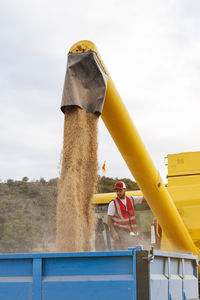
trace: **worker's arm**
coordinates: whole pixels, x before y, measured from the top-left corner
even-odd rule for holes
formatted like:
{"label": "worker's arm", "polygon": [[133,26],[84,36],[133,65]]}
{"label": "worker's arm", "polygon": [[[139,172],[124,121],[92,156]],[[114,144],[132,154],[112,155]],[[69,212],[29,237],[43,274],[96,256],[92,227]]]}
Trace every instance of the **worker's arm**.
{"label": "worker's arm", "polygon": [[119,236],[117,232],[114,227],[112,220],[112,216],[108,215],[107,220],[108,225],[113,239],[115,240],[119,240]]}
{"label": "worker's arm", "polygon": [[134,205],[141,204],[141,203],[146,201],[144,197],[142,196],[133,196],[134,201]]}

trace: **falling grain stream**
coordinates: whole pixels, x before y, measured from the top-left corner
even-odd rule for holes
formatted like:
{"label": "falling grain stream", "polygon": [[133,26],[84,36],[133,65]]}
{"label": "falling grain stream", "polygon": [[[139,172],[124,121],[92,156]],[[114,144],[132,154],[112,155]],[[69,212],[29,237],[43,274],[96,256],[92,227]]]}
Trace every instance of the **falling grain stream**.
{"label": "falling grain stream", "polygon": [[57,236],[56,243],[57,251],[62,252],[84,251],[88,251],[92,250],[92,236],[94,228],[94,219],[92,207],[92,198],[95,191],[96,185],[98,165],[97,160],[97,128],[98,116],[95,114],[89,113],[77,107],[68,107],[65,112],[64,131],[64,136],[62,156],[62,167],[58,187],[57,210]]}

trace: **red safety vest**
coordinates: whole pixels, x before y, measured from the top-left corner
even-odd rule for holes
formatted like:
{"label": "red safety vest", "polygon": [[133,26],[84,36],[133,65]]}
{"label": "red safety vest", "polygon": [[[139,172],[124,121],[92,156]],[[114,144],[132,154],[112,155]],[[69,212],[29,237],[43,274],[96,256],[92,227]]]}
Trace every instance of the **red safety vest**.
{"label": "red safety vest", "polygon": [[114,216],[113,216],[112,220],[114,227],[122,229],[128,232],[133,232],[136,234],[138,230],[137,229],[135,214],[133,206],[134,206],[132,197],[130,197],[130,198],[126,196],[127,204],[126,206],[117,198],[111,201],[114,201],[116,211],[116,215]]}

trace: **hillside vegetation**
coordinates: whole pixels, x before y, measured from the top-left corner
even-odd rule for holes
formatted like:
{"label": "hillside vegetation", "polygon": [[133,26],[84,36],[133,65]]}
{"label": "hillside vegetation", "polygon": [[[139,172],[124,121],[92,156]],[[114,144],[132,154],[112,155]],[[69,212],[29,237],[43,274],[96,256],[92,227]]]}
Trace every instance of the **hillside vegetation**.
{"label": "hillside vegetation", "polygon": [[[32,252],[44,252],[55,251],[56,216],[57,181],[57,179],[51,179],[48,181],[42,178],[39,180],[31,181],[25,176],[21,181],[9,179],[5,182],[0,182],[0,253],[7,253]],[[115,182],[119,178],[99,177],[97,188],[97,193],[104,193],[113,192],[113,187]],[[127,190],[138,190],[137,184],[129,179],[123,178],[122,180],[127,184]]]}

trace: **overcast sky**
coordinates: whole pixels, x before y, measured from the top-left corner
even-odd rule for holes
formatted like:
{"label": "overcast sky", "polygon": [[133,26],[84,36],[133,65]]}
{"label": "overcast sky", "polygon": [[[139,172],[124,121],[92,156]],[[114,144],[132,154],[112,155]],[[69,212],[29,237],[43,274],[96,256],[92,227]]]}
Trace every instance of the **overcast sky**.
{"label": "overcast sky", "polygon": [[[157,168],[166,182],[167,169],[164,165],[164,157],[168,154],[190,151],[200,151],[200,0],[194,0],[157,0],[120,0],[83,1],[53,0],[0,0],[0,105],[0,179],[5,180],[9,178],[18,179],[27,176],[31,180],[43,177],[46,179],[58,177],[62,145],[63,127],[64,120],[60,108],[68,51],[71,46],[79,40],[88,39],[95,43],[136,126]],[[106,176],[133,178],[101,120],[99,124],[99,174],[103,175],[101,167],[106,160]]]}

